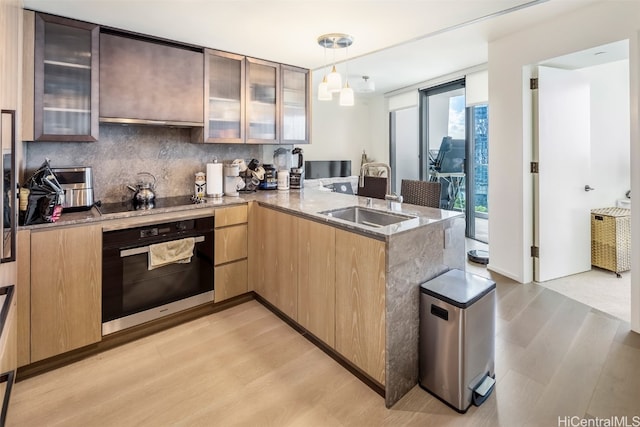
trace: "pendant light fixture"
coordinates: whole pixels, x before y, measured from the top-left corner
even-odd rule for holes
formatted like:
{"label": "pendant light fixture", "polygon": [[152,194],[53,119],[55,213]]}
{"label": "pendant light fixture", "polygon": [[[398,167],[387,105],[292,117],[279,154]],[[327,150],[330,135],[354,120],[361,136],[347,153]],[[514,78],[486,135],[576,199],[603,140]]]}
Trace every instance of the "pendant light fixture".
{"label": "pendant light fixture", "polygon": [[[344,106],[354,106],[354,94],[353,89],[349,86],[348,77],[348,61],[346,67],[345,85],[340,92],[339,105]],[[348,56],[348,46],[347,48],[347,58]]]}
{"label": "pendant light fixture", "polygon": [[[344,89],[342,86],[342,80],[341,75],[337,72],[335,60],[335,49],[340,49],[349,47],[353,42],[353,37],[347,34],[339,33],[331,33],[318,37],[318,44],[324,47],[326,53],[326,48],[334,49],[333,58],[333,64],[332,71],[324,77],[322,82],[319,86],[318,91],[318,99],[325,100],[332,99],[326,95],[325,89],[330,95],[335,92],[342,92],[345,88],[350,89],[347,81]],[[326,62],[326,54],[325,56],[325,64]],[[351,104],[353,106],[353,100]]]}
{"label": "pendant light fixture", "polygon": [[329,90],[329,87],[327,79],[327,75],[325,75],[322,81],[319,85],[318,90],[318,100],[323,101],[328,101],[332,100],[332,94]]}
{"label": "pendant light fixture", "polygon": [[340,92],[339,105],[344,106],[353,106],[354,104],[354,93],[353,89],[349,86],[348,79],[345,83],[345,85]]}
{"label": "pendant light fixture", "polygon": [[[323,79],[318,88],[318,100],[323,101],[328,101],[332,100],[332,93],[329,91],[327,75],[325,74],[323,77]],[[326,46],[324,49],[324,64],[326,68]]]}

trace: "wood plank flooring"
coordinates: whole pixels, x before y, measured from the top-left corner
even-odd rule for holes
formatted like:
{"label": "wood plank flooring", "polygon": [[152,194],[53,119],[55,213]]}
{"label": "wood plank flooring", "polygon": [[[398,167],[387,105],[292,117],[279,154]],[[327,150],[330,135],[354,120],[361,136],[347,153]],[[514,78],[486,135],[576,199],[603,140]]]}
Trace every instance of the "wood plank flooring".
{"label": "wood plank flooring", "polygon": [[14,426],[389,426],[558,426],[558,417],[575,416],[587,418],[640,417],[640,336],[630,331],[627,323],[535,284],[522,285],[494,275],[497,285],[496,390],[484,404],[460,415],[417,386],[391,409],[386,409],[382,398],[256,301],[251,301],[115,348],[72,364],[16,383],[6,425]]}

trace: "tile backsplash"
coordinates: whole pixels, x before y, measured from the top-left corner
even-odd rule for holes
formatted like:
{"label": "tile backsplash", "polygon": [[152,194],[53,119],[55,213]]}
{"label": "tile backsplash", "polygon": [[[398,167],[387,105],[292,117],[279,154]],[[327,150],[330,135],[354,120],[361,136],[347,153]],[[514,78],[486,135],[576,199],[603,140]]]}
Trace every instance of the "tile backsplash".
{"label": "tile backsplash", "polygon": [[127,200],[133,195],[126,185],[136,183],[136,173],[141,172],[149,172],[157,178],[156,197],[165,197],[192,194],[194,190],[194,176],[196,172],[206,172],[206,164],[213,161],[215,157],[221,162],[242,158],[248,161],[253,158],[270,161],[275,147],[271,146],[230,144],[198,144],[190,142],[190,133],[189,129],[143,126],[100,125],[100,140],[93,143],[61,142],[25,142],[26,179],[41,165],[45,158],[49,158],[52,167],[89,166],[93,167],[94,185],[94,198],[106,203]]}

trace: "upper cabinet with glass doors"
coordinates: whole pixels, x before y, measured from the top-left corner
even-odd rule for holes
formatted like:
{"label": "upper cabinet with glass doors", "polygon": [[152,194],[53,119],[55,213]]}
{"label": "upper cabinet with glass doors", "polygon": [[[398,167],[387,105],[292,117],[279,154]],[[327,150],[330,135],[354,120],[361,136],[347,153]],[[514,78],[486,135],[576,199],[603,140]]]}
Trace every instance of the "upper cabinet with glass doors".
{"label": "upper cabinet with glass doors", "polygon": [[34,66],[34,102],[33,115],[34,126],[33,141],[96,141],[98,137],[98,115],[99,27],[95,25],[68,19],[37,13],[35,17]]}
{"label": "upper cabinet with glass doors", "polygon": [[282,88],[281,107],[281,133],[280,142],[283,144],[302,144],[309,143],[309,136],[310,128],[309,124],[310,110],[309,79],[310,75],[309,70],[285,65],[281,65],[281,84]]}
{"label": "upper cabinet with glass doors", "polygon": [[245,101],[245,63],[244,56],[212,50],[205,50],[205,109],[204,142],[233,143],[244,143],[245,130],[244,125]]}
{"label": "upper cabinet with glass doors", "polygon": [[251,58],[247,58],[246,97],[246,142],[261,144],[279,144],[279,118],[280,92],[280,64]]}

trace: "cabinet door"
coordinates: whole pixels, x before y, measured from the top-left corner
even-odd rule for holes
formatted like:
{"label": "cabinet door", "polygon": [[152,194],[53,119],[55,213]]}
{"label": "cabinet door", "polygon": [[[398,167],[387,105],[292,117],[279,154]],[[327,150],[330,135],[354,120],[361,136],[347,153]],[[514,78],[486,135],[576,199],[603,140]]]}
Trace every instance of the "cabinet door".
{"label": "cabinet door", "polygon": [[6,310],[6,317],[2,326],[0,338],[0,373],[5,373],[11,371],[15,371],[17,367],[17,302],[15,286],[12,285],[0,287],[0,293],[3,297],[0,306],[3,312]]}
{"label": "cabinet door", "polygon": [[30,345],[31,323],[31,272],[30,268],[31,260],[31,245],[30,241],[31,231],[27,230],[19,230],[17,234],[17,294],[18,342],[17,346],[18,360],[18,366],[25,366],[31,363],[31,349]]}
{"label": "cabinet door", "polygon": [[335,229],[330,226],[307,220],[298,218],[298,251],[299,255],[298,288],[298,323],[317,337],[333,348],[335,344]]}
{"label": "cabinet door", "polygon": [[259,265],[259,278],[256,284],[256,291],[268,301],[292,319],[297,321],[297,286],[298,270],[297,231],[298,222],[297,218],[291,215],[266,208],[260,208],[259,225],[259,240],[262,246],[261,261]]}
{"label": "cabinet door", "polygon": [[102,231],[100,225],[87,226],[31,232],[31,363],[100,341],[101,337],[101,253]]}
{"label": "cabinet door", "polygon": [[244,143],[245,129],[245,61],[243,56],[211,50],[205,50],[205,101],[204,105],[205,119],[203,141],[217,143]]}
{"label": "cabinet door", "polygon": [[247,75],[246,79],[247,91],[246,95],[247,99],[246,136],[247,143],[277,144],[279,140],[280,77],[280,68],[279,64],[251,58],[247,58]]}
{"label": "cabinet door", "polygon": [[20,28],[22,9],[22,2],[14,0],[3,0],[0,4],[0,77],[0,108],[15,110],[18,108],[18,103],[20,91],[19,83],[20,71],[19,67],[21,55],[19,50],[21,37]]}
{"label": "cabinet door", "polygon": [[99,56],[98,26],[86,23],[43,14],[36,14],[35,19],[34,88],[34,140],[39,141],[96,141],[98,137],[98,72]]}
{"label": "cabinet door", "polygon": [[384,385],[385,380],[385,243],[356,234],[336,229],[336,350],[373,378]]}
{"label": "cabinet door", "polygon": [[284,144],[304,144],[309,143],[310,125],[309,116],[310,118],[310,75],[309,70],[290,66],[282,65],[281,68],[282,91],[281,126],[281,135],[280,142]]}

